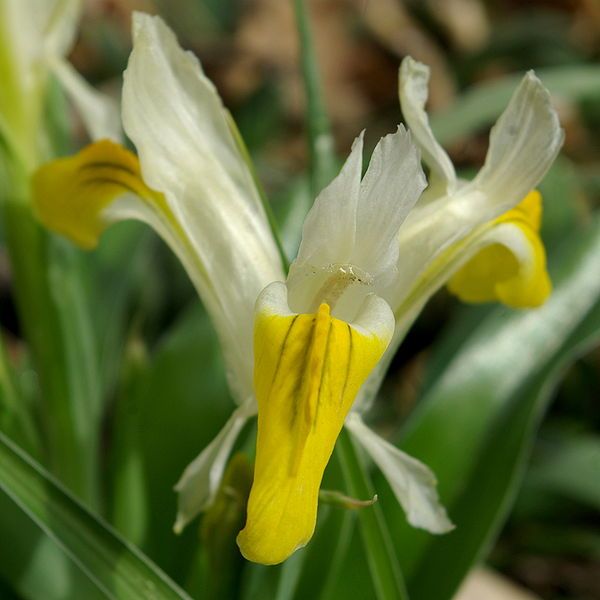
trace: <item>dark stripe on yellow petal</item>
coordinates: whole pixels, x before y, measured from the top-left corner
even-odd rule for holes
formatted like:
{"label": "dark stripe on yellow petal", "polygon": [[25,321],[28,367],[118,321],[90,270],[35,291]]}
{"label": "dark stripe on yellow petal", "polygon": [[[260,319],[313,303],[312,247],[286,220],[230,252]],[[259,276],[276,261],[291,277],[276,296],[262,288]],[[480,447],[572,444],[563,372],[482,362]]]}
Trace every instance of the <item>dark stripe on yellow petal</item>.
{"label": "dark stripe on yellow petal", "polygon": [[69,238],[84,248],[93,248],[106,225],[101,213],[110,203],[126,194],[132,194],[145,201],[149,201],[164,209],[164,198],[151,190],[142,180],[138,158],[132,152],[109,140],[101,140],[88,146],[73,156],[55,160],[42,166],[33,176],[33,188],[34,206],[37,216],[46,227]]}

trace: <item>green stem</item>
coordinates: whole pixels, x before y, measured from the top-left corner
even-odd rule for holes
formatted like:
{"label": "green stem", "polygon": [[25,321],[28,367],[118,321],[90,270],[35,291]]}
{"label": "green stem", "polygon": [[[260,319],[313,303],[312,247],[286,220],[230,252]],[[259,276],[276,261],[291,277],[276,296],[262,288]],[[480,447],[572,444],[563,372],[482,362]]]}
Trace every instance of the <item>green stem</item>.
{"label": "green stem", "polygon": [[[370,507],[364,508],[357,511],[361,534],[365,548],[369,566],[378,600],[406,600],[408,597],[392,541],[389,534],[380,505],[376,503]],[[363,498],[373,497],[373,487],[369,477],[357,454],[355,446],[350,435],[346,430],[342,430],[337,442],[336,450],[348,488],[348,493],[354,497]]]}
{"label": "green stem", "polygon": [[323,102],[316,59],[309,20],[304,1],[300,0],[295,0],[296,18],[299,36],[301,64],[304,80],[307,105],[309,147],[311,163],[311,191],[314,198],[331,180],[336,173],[338,169],[329,119]]}

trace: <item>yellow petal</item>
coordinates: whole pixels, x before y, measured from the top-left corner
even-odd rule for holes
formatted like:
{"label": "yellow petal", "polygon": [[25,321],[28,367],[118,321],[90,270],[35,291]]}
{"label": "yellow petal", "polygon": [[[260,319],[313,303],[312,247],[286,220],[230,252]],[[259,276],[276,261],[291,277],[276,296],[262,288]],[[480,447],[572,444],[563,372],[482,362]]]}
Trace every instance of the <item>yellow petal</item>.
{"label": "yellow petal", "polygon": [[386,333],[366,329],[332,317],[328,304],[321,304],[316,314],[276,314],[270,311],[258,312],[255,322],[255,390],[258,403],[258,431],[254,481],[249,500],[246,526],[238,535],[238,544],[243,555],[249,560],[265,564],[277,564],[308,542],[315,529],[319,487],[338,435],[360,387],[387,347],[393,330]]}
{"label": "yellow petal", "polygon": [[162,196],[148,188],[141,178],[138,158],[131,152],[118,144],[108,140],[101,140],[86,147],[74,156],[55,160],[44,165],[34,174],[33,181],[34,208],[39,219],[48,228],[69,238],[83,248],[94,248],[107,223],[102,214],[104,209],[118,198],[131,194],[145,201],[161,204],[161,209],[166,210]]}
{"label": "yellow petal", "polygon": [[497,301],[514,308],[536,307],[544,303],[551,291],[551,284],[546,268],[546,253],[539,234],[541,218],[541,194],[535,190],[528,194],[520,204],[497,219],[493,226],[499,234],[491,237],[499,241],[483,248],[459,270],[453,275],[448,284],[449,291],[464,301],[475,303]]}

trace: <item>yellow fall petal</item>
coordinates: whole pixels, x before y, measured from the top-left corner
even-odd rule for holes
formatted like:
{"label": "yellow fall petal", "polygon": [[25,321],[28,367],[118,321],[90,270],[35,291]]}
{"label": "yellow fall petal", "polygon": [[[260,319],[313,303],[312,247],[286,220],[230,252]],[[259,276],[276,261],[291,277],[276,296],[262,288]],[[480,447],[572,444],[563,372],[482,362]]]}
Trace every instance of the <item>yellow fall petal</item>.
{"label": "yellow fall petal", "polygon": [[86,147],[74,156],[54,160],[42,166],[33,176],[33,188],[34,208],[39,219],[47,228],[66,236],[83,248],[90,249],[94,247],[107,224],[102,216],[102,211],[117,198],[127,194],[132,194],[144,200],[160,205],[161,210],[167,210],[163,197],[149,188],[142,180],[138,158],[132,152],[109,140],[101,140]]}
{"label": "yellow fall petal", "polygon": [[389,342],[389,336],[366,331],[331,316],[329,304],[322,303],[316,314],[284,315],[259,311],[255,323],[255,390],[258,403],[258,431],[254,481],[249,500],[246,526],[238,536],[238,544],[243,555],[249,560],[265,564],[278,564],[308,542],[313,534],[316,522],[318,493],[323,474],[347,414],[361,385],[381,357]]}
{"label": "yellow fall petal", "polygon": [[551,291],[551,284],[546,268],[546,258],[545,249],[539,235],[541,219],[541,194],[536,190],[532,190],[520,204],[497,219],[493,226],[502,227],[508,225],[514,228],[512,233],[517,235],[519,246],[525,249],[519,257],[508,245],[497,243],[491,244],[480,251],[452,276],[448,284],[449,291],[464,301],[473,303],[499,301],[512,308],[526,308],[539,306],[545,302]]}

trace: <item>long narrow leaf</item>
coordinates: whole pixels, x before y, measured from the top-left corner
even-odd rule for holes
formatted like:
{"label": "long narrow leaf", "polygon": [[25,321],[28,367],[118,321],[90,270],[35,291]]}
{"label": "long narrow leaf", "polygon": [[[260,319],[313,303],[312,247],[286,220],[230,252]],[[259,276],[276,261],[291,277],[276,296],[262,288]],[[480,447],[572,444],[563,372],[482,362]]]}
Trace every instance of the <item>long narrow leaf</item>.
{"label": "long narrow leaf", "polygon": [[187,598],[186,594],[138,550],[123,540],[107,526],[85,509],[38,465],[6,437],[0,433],[0,488],[51,538],[55,541],[107,598],[130,599],[148,598],[163,599]]}

